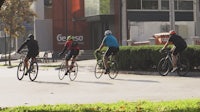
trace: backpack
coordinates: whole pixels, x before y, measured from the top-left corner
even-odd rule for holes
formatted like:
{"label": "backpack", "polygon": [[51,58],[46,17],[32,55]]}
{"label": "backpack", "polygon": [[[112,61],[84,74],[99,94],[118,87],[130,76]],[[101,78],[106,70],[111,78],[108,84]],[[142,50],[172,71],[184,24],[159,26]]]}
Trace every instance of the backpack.
{"label": "backpack", "polygon": [[77,47],[78,46],[78,42],[77,41],[73,41],[71,45],[71,47]]}

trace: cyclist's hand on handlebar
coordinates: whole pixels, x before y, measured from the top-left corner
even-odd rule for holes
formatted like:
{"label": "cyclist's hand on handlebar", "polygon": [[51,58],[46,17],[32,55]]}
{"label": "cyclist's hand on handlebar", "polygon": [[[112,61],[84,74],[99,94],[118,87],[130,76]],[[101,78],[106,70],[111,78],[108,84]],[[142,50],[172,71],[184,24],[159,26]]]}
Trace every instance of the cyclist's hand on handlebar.
{"label": "cyclist's hand on handlebar", "polygon": [[58,53],[58,56],[61,57],[62,55],[62,53]]}
{"label": "cyclist's hand on handlebar", "polygon": [[159,50],[160,53],[163,52],[164,48],[163,48]]}
{"label": "cyclist's hand on handlebar", "polygon": [[96,53],[99,53],[101,51],[98,49],[97,48]]}

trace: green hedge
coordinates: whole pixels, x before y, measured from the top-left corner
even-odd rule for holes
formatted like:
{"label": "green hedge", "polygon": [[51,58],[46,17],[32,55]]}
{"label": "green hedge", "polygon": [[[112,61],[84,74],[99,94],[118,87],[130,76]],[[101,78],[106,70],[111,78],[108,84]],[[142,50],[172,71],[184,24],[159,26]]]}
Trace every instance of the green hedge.
{"label": "green hedge", "polygon": [[[144,46],[121,46],[120,49],[118,56],[118,62],[120,70],[141,70],[143,71],[156,70],[157,65],[160,59],[163,57],[159,51],[163,46],[159,45],[146,45]],[[188,46],[186,50],[182,53],[182,56],[187,57],[190,62],[191,68],[195,67],[196,66],[200,66],[200,46],[195,45],[197,46],[192,45],[194,46]]]}

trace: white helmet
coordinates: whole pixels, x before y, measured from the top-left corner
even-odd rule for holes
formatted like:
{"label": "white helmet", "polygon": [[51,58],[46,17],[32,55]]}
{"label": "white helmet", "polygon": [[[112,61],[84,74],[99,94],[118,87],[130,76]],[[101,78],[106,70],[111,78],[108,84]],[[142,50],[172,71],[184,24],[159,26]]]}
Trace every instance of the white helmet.
{"label": "white helmet", "polygon": [[109,35],[113,33],[109,30],[106,30],[104,34],[105,36],[108,35]]}

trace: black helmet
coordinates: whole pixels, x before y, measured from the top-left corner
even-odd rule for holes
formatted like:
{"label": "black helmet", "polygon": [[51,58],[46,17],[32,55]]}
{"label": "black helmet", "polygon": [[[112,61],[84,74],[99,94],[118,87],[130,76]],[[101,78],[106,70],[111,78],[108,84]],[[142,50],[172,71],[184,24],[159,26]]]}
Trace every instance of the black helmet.
{"label": "black helmet", "polygon": [[34,35],[33,34],[29,34],[28,37],[30,39],[34,39]]}

